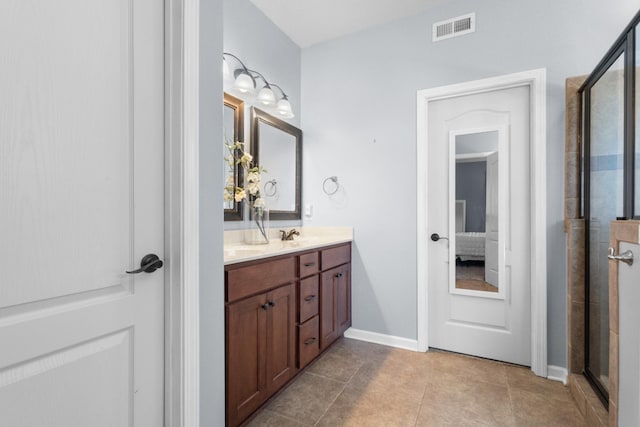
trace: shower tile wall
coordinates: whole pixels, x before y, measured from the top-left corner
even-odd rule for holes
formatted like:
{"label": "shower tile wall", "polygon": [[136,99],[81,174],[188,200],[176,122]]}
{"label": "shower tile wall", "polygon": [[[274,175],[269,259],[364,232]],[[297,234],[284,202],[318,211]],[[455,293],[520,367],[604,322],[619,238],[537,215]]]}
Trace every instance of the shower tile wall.
{"label": "shower tile wall", "polygon": [[568,369],[570,373],[580,374],[584,371],[585,289],[584,273],[585,269],[585,243],[584,220],[580,218],[581,192],[581,180],[580,171],[581,153],[579,141],[579,134],[580,98],[578,94],[578,90],[585,80],[585,77],[574,77],[566,80],[566,116],[565,159],[565,231],[567,235],[567,299],[568,317],[567,321],[568,353]]}
{"label": "shower tile wall", "polygon": [[585,366],[585,221],[581,217],[581,177],[580,173],[581,155],[579,132],[580,98],[577,90],[585,82],[586,76],[570,78],[566,80],[566,129],[565,152],[565,231],[567,235],[567,297],[568,319],[567,323],[568,349],[568,369],[570,373],[568,381],[572,395],[588,425],[597,426],[607,426],[607,411],[582,374]]}

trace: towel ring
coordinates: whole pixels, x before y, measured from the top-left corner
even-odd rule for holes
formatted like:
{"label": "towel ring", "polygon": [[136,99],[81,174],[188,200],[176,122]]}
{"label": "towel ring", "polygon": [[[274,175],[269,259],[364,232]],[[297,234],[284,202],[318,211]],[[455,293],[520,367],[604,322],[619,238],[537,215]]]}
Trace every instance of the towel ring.
{"label": "towel ring", "polygon": [[277,183],[276,179],[272,179],[272,180],[266,182],[264,186],[265,195],[269,197],[274,197],[277,193]]}
{"label": "towel ring", "polygon": [[[328,195],[332,195],[336,193],[339,189],[340,187],[337,176],[333,176],[326,178],[323,183],[323,191]],[[332,191],[327,190],[327,185],[328,181],[332,181],[334,183],[335,187]]]}

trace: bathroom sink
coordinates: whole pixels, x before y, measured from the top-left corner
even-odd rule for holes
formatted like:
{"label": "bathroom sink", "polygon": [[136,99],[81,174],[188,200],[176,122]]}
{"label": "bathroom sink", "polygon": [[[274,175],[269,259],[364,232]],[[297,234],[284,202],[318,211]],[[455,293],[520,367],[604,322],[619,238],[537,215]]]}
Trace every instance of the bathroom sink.
{"label": "bathroom sink", "polygon": [[224,257],[248,257],[261,255],[266,252],[265,248],[253,247],[244,247],[239,247],[224,248]]}
{"label": "bathroom sink", "polygon": [[296,237],[293,241],[297,241],[302,243],[307,242],[313,242],[318,240],[321,238],[318,236],[298,236],[300,237]]}

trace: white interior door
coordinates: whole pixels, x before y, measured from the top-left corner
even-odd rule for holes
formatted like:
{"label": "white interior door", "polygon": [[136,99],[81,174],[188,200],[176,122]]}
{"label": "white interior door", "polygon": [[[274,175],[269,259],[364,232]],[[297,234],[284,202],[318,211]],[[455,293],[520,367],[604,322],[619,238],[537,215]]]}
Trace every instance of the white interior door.
{"label": "white interior door", "polygon": [[159,426],[163,425],[164,315],[164,270],[130,276],[124,272],[139,267],[142,256],[153,252],[163,259],[164,239],[164,209],[163,40],[164,2],[155,0],[67,0],[47,1],[3,0],[0,4],[0,254],[0,426]]}
{"label": "white interior door", "polygon": [[623,242],[620,242],[619,255],[630,250],[635,258],[631,266],[620,261],[618,266],[619,320],[619,374],[618,425],[622,427],[640,425],[640,332],[638,328],[640,321],[640,312],[637,308],[640,304],[640,245]]}
{"label": "white interior door", "polygon": [[[437,233],[450,239],[429,242],[429,257],[427,261],[429,346],[442,349],[525,365],[531,365],[530,258],[530,153],[529,149],[530,127],[529,120],[530,94],[528,85],[439,100],[430,103],[428,122],[428,163],[427,228],[428,234]],[[462,244],[455,235],[455,177],[456,135],[487,134],[497,132],[499,141],[498,212],[498,231],[486,229],[486,234],[498,234],[498,250],[494,253],[498,266],[498,290],[494,292],[458,288],[456,280],[456,259],[469,259],[486,261],[492,255],[459,256]],[[467,201],[468,224],[471,209]]]}

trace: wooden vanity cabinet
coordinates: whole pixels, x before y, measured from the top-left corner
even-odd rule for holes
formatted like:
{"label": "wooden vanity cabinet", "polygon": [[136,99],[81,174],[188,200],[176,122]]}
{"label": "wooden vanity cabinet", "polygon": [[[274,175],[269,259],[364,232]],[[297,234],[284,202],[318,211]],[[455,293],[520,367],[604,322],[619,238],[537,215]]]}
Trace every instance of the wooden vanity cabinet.
{"label": "wooden vanity cabinet", "polygon": [[[259,294],[237,300],[227,300],[226,311],[226,362],[227,426],[237,426],[252,413],[267,399],[290,380],[296,374],[296,312],[295,265],[292,259],[284,262],[280,260],[252,265],[236,270],[226,272],[226,279],[227,296],[242,294],[238,289],[251,289]],[[256,282],[256,271],[274,271],[274,263],[285,270],[270,276],[265,276],[265,282]],[[272,289],[260,292],[263,288]]]}
{"label": "wooden vanity cabinet", "polygon": [[351,325],[351,279],[350,274],[351,244],[347,243],[317,250],[225,266],[226,323],[226,409],[227,426],[238,426],[298,372],[312,361]]}

